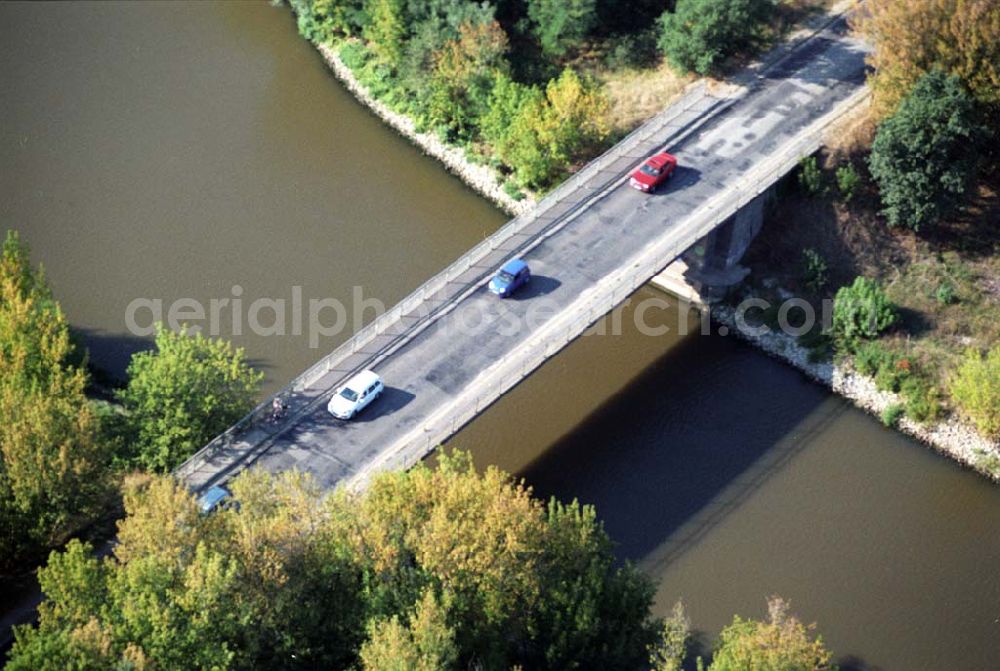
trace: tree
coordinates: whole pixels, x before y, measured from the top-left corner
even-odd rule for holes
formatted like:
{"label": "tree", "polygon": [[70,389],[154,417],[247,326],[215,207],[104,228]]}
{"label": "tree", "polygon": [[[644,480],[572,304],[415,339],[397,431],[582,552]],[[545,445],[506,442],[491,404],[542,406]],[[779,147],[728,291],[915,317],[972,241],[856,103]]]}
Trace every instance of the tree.
{"label": "tree", "polygon": [[496,78],[510,70],[504,56],[508,47],[506,35],[498,23],[494,20],[489,22],[476,24],[466,23],[459,28],[459,38],[449,41],[433,56],[434,64],[428,103],[428,122],[433,126],[444,127],[467,139],[471,137],[481,116],[486,112],[489,102],[489,96]]}
{"label": "tree", "polygon": [[320,43],[326,43],[341,35],[355,35],[359,33],[364,19],[364,0],[287,0],[296,16],[299,32],[306,39]]}
{"label": "tree", "polygon": [[690,638],[690,632],[691,622],[685,611],[683,603],[679,600],[674,606],[670,615],[664,620],[657,643],[650,650],[650,663],[653,667],[653,671],[681,671],[683,662],[687,652],[687,644]]}
{"label": "tree", "polygon": [[582,41],[597,24],[597,0],[527,0],[527,13],[532,25],[532,30],[546,56],[557,58],[565,56],[568,51],[579,48]]}
{"label": "tree", "polygon": [[409,472],[379,474],[363,494],[339,490],[323,498],[313,480],[294,471],[276,476],[253,470],[240,474],[230,485],[238,506],[202,516],[191,494],[170,476],[153,476],[128,488],[114,556],[99,562],[85,546],[71,545],[65,553],[54,553],[40,577],[46,596],[37,626],[19,627],[10,668],[124,668],[135,659],[151,668],[233,669],[348,668],[423,670],[455,668],[638,668],[656,634],[649,615],[653,590],[648,580],[629,566],[615,566],[610,542],[590,507],[540,503],[526,486],[493,467],[479,474],[466,454],[443,455],[436,470],[421,465]]}
{"label": "tree", "polygon": [[665,12],[660,19],[660,48],[672,65],[685,72],[693,71],[703,75],[708,74],[718,67],[725,58],[754,47],[761,29],[774,7],[774,0],[677,0],[674,11]]}
{"label": "tree", "polygon": [[149,469],[163,471],[172,469],[251,409],[263,375],[250,367],[241,348],[235,350],[229,342],[205,338],[199,333],[193,336],[164,329],[161,324],[155,338],[156,352],[140,352],[133,356],[128,368],[129,384],[118,395],[127,412],[126,421],[138,463]]}
{"label": "tree", "polygon": [[454,641],[454,631],[447,625],[447,611],[438,601],[432,591],[428,590],[409,618],[409,626],[404,626],[396,614],[387,619],[374,621],[369,627],[369,637],[360,650],[360,656],[364,670],[369,671],[443,671],[454,667],[459,653]]}
{"label": "tree", "polygon": [[831,654],[824,646],[821,637],[811,639],[809,629],[788,612],[788,603],[778,597],[772,597],[769,601],[769,621],[763,622],[735,617],[733,622],[722,631],[719,644],[715,648],[709,671],[827,671],[834,668],[831,664]]}
{"label": "tree", "polygon": [[105,469],[111,457],[100,441],[99,423],[84,393],[87,381],[85,372],[71,363],[74,353],[66,320],[51,294],[42,270],[32,269],[27,247],[12,230],[7,235],[0,253],[0,465],[0,552],[4,564],[13,564],[25,556],[61,541],[99,509],[110,486]]}
{"label": "tree", "polygon": [[502,76],[498,77],[490,98],[490,108],[482,123],[484,138],[491,142],[500,159],[514,169],[522,184],[538,187],[548,186],[567,170],[572,162],[582,156],[585,150],[601,143],[607,136],[607,100],[591,83],[581,78],[572,69],[565,69],[559,78],[549,82],[543,92],[534,87],[525,87]]}
{"label": "tree", "polygon": [[367,0],[366,9],[369,16],[369,21],[363,30],[364,37],[371,45],[372,50],[380,61],[392,67],[397,67],[401,61],[405,40],[407,36],[407,25],[404,10],[403,0]]}
{"label": "tree", "polygon": [[857,13],[853,26],[873,43],[874,50],[868,61],[875,67],[870,81],[874,95],[874,108],[877,116],[881,117],[892,113],[921,77],[937,68],[956,76],[980,102],[993,106],[1000,105],[1000,5],[990,0],[879,0],[867,3],[864,11]]}
{"label": "tree", "polygon": [[858,276],[850,286],[841,287],[835,295],[832,327],[835,337],[852,350],[861,338],[874,338],[894,324],[898,316],[895,305],[891,302],[879,284],[874,280]]}
{"label": "tree", "polygon": [[884,214],[891,226],[904,226],[916,231],[929,226],[958,207],[961,197],[967,190],[976,173],[978,153],[968,150],[982,134],[977,125],[973,101],[956,77],[935,69],[922,77],[894,114],[880,125],[873,143],[869,163],[871,173],[879,188]]}
{"label": "tree", "polygon": [[1000,345],[995,345],[983,356],[973,348],[967,351],[960,366],[949,382],[949,390],[960,411],[971,420],[982,434],[992,439],[1000,438]]}

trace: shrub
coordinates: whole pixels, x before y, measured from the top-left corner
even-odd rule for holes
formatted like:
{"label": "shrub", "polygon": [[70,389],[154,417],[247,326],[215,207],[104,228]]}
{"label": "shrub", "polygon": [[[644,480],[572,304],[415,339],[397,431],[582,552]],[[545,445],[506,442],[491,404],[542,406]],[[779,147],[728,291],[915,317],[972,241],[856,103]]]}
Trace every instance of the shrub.
{"label": "shrub", "polygon": [[884,409],[881,414],[881,422],[887,427],[892,428],[896,427],[900,419],[904,416],[905,412],[904,407],[899,404],[893,404]]}
{"label": "shrub", "polygon": [[799,183],[803,190],[810,195],[817,195],[822,189],[822,173],[815,156],[808,156],[800,160]]}
{"label": "shrub", "polygon": [[891,226],[903,226],[916,231],[934,224],[938,219],[956,209],[975,174],[978,152],[969,150],[980,134],[975,115],[974,102],[956,77],[934,71],[922,77],[894,114],[880,125],[873,143],[869,163],[871,174],[879,187],[883,213]]}
{"label": "shrub", "polygon": [[937,302],[941,305],[948,305],[954,303],[956,299],[954,289],[954,287],[951,282],[945,280],[939,285],[935,295]]}
{"label": "shrub", "polygon": [[894,324],[898,317],[896,308],[876,281],[858,276],[851,285],[840,288],[835,297],[833,316],[833,333],[852,352],[859,338],[874,338]]}
{"label": "shrub", "polygon": [[828,265],[825,259],[815,250],[811,248],[803,249],[802,255],[803,257],[803,281],[807,288],[814,293],[819,293],[826,285],[828,281]]}
{"label": "shrub", "polygon": [[370,54],[363,44],[359,41],[351,40],[344,43],[339,50],[339,55],[344,64],[353,72],[356,74],[364,67],[370,58]]}
{"label": "shrub", "polygon": [[902,381],[901,392],[905,400],[906,414],[917,422],[923,423],[935,420],[940,416],[941,409],[937,390],[927,379],[919,375],[913,375]]}
{"label": "shrub", "polygon": [[986,473],[995,478],[1000,478],[1000,455],[977,448],[974,451],[974,466],[979,470]]}
{"label": "shrub", "polygon": [[643,67],[651,65],[656,61],[658,53],[656,35],[652,30],[644,30],[638,33],[622,35],[614,40],[614,45],[605,58],[605,63],[609,68],[614,69],[629,67]]}
{"label": "shrub", "polygon": [[833,344],[830,335],[824,331],[821,324],[817,322],[812,329],[798,338],[799,344],[808,350],[808,362],[815,363],[828,360],[832,354]]}
{"label": "shrub", "polygon": [[995,345],[984,357],[974,350],[967,351],[961,364],[950,381],[948,389],[959,410],[986,436],[994,439],[1000,436],[1000,345]]}
{"label": "shrub", "polygon": [[673,66],[684,71],[693,71],[703,75],[715,70],[727,56],[753,48],[759,40],[760,29],[768,19],[774,7],[773,0],[677,0],[674,11],[664,13],[659,20],[661,31],[658,46]]}
{"label": "shrub", "polygon": [[909,359],[892,354],[888,354],[888,358],[882,361],[879,368],[875,374],[875,382],[878,389],[882,391],[898,392],[902,389],[903,384],[910,376],[912,372],[912,365]]}
{"label": "shrub", "polygon": [[776,596],[769,600],[769,620],[765,622],[743,619],[737,616],[732,623],[722,631],[708,671],[785,670],[829,671],[832,667],[831,662],[832,655],[824,645],[821,637],[814,637],[811,629],[788,612],[788,604]]}
{"label": "shrub", "polygon": [[525,195],[515,180],[507,180],[503,185],[504,192],[515,201],[520,201],[524,199]]}
{"label": "shrub", "polygon": [[567,52],[580,46],[584,38],[595,26],[597,21],[596,0],[527,0],[527,14],[533,25],[533,31],[545,55],[558,58],[564,56]]}
{"label": "shrub", "polygon": [[852,165],[848,164],[843,166],[839,166],[836,171],[836,178],[839,191],[842,197],[845,202],[850,202],[853,198],[860,181],[860,177]]}
{"label": "shrub", "polygon": [[890,366],[895,364],[895,356],[887,350],[877,341],[869,341],[862,344],[858,347],[854,357],[854,367],[861,374],[873,377],[877,374],[879,370],[888,365]]}

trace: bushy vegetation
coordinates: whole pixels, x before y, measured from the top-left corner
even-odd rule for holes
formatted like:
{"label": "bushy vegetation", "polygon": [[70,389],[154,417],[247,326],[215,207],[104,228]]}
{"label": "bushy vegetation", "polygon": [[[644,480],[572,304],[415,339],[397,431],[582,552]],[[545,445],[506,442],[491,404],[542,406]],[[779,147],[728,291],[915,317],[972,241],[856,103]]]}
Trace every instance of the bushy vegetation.
{"label": "bushy vegetation", "polygon": [[835,175],[839,192],[845,203],[849,202],[853,199],[861,180],[859,175],[852,165],[848,164],[837,167]]}
{"label": "bushy vegetation", "polygon": [[821,637],[813,638],[810,629],[789,612],[788,602],[773,596],[769,601],[769,620],[757,621],[736,616],[731,624],[723,630],[708,671],[750,671],[763,670],[786,671],[829,671],[837,668],[831,663],[832,655],[824,645]]}
{"label": "bushy vegetation", "polygon": [[99,420],[85,394],[86,372],[73,362],[78,359],[70,340],[68,325],[49,288],[43,270],[31,267],[28,249],[15,232],[8,232],[0,252],[0,454],[0,568],[9,568],[45,548],[57,544],[89,522],[102,505],[110,486],[107,468],[112,456],[100,440]]}
{"label": "bushy vegetation", "polygon": [[677,0],[674,11],[664,13],[660,19],[661,33],[659,43],[661,49],[671,64],[683,71],[692,71],[705,75],[717,70],[726,58],[740,52],[752,50],[760,37],[761,31],[776,6],[775,0]]}
{"label": "bushy vegetation", "polygon": [[809,195],[817,195],[823,191],[823,175],[816,156],[807,156],[800,160],[798,177],[801,188]]}
{"label": "bushy vegetation", "polygon": [[160,326],[156,336],[156,350],[134,354],[128,369],[128,385],[117,394],[126,411],[125,424],[128,447],[136,463],[148,470],[163,472],[171,470],[253,408],[263,374],[252,369],[246,362],[244,352],[225,341],[206,338],[199,333],[192,336],[167,330]]}
{"label": "bushy vegetation", "polygon": [[984,356],[975,350],[968,350],[962,362],[950,381],[949,390],[960,411],[985,435],[995,439],[1000,437],[1000,345],[994,345]]}
{"label": "bushy vegetation", "polygon": [[825,259],[814,249],[810,248],[805,248],[802,253],[802,278],[805,286],[814,293],[818,293],[827,285],[829,278],[828,274],[829,268]]}
{"label": "bushy vegetation", "polygon": [[897,319],[897,310],[876,281],[858,276],[851,285],[841,287],[836,294],[834,304],[832,329],[835,337],[851,351],[863,339],[875,338],[895,323]]}
{"label": "bushy vegetation", "polygon": [[130,382],[119,394],[125,409],[87,399],[86,355],[74,346],[66,319],[52,294],[42,270],[31,267],[28,249],[15,232],[8,232],[0,253],[0,503],[0,570],[29,563],[90,525],[113,506],[121,473],[136,466],[160,471],[170,469],[252,408],[261,376],[246,365],[243,353],[222,342],[160,330],[156,340],[158,351],[136,354],[129,368]]}
{"label": "bushy vegetation", "polygon": [[521,187],[545,191],[612,140],[608,97],[594,75],[601,63],[623,68],[656,65],[656,17],[662,12],[660,46],[682,72],[715,70],[726,56],[757,46],[760,28],[771,16],[774,0],[680,0],[674,14],[656,2],[619,3],[614,0],[525,0],[521,2],[473,2],[469,0],[432,0],[420,3],[403,0],[289,0],[302,35],[315,42],[334,43],[342,60],[377,99],[414,120],[418,129],[432,132],[487,159],[505,174],[512,173]]}
{"label": "bushy vegetation", "polygon": [[869,164],[872,175],[878,185],[885,215],[890,225],[920,230],[929,226],[956,209],[976,174],[979,152],[970,150],[981,136],[973,100],[956,76],[949,76],[938,70],[933,70],[921,78],[892,115],[881,123],[872,146]]}
{"label": "bushy vegetation", "polygon": [[935,69],[956,77],[975,98],[986,106],[1000,106],[1000,4],[987,0],[881,0],[866,4],[865,12],[855,13],[856,27],[876,47],[870,61],[874,68],[870,81],[875,97],[875,113],[881,117],[892,113],[921,77]]}
{"label": "bushy vegetation", "polygon": [[[87,545],[73,540],[64,552],[54,552],[38,576],[46,596],[37,625],[18,627],[8,671],[135,669],[282,669],[345,668],[383,670],[638,668],[679,671],[688,653],[690,623],[680,603],[662,623],[650,618],[653,590],[650,581],[630,566],[615,563],[608,537],[589,506],[538,501],[524,485],[494,467],[478,474],[465,453],[444,455],[435,470],[422,465],[409,472],[379,474],[363,494],[338,490],[324,497],[310,478],[292,471],[275,476],[256,470],[244,471],[230,485],[239,505],[202,515],[190,493],[170,476],[147,476],[129,481],[114,556],[99,560]],[[773,601],[770,622],[739,619],[724,631],[710,669],[826,669],[830,653],[788,612],[784,602]]]}
{"label": "bushy vegetation", "polygon": [[96,560],[85,545],[74,543],[63,553],[55,553],[39,576],[46,595],[37,628],[20,628],[9,669],[122,668],[336,668],[393,669],[497,668],[566,669],[582,665],[600,668],[638,668],[657,632],[649,614],[653,587],[630,566],[616,566],[608,539],[591,508],[574,503],[539,503],[524,486],[494,468],[478,475],[466,454],[442,457],[439,467],[378,476],[365,494],[353,495],[341,490],[325,498],[309,478],[290,472],[277,477],[256,471],[244,472],[231,485],[240,507],[202,516],[190,494],[171,477],[156,478],[129,491],[114,558]]}

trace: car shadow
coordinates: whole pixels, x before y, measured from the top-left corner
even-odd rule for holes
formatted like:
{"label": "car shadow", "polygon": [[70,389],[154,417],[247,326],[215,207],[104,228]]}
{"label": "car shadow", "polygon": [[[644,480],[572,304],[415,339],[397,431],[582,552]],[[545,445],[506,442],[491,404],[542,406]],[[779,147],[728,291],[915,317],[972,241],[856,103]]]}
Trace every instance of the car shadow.
{"label": "car shadow", "polygon": [[653,193],[648,195],[655,197],[670,196],[693,186],[701,180],[701,171],[693,167],[678,165],[670,178]]}
{"label": "car shadow", "polygon": [[414,394],[400,388],[385,386],[382,395],[348,422],[353,423],[366,423],[374,421],[382,417],[390,415],[406,406],[415,398]]}
{"label": "car shadow", "polygon": [[530,281],[511,296],[510,299],[516,301],[530,300],[530,299],[550,294],[560,287],[562,283],[554,277],[542,275],[532,275]]}

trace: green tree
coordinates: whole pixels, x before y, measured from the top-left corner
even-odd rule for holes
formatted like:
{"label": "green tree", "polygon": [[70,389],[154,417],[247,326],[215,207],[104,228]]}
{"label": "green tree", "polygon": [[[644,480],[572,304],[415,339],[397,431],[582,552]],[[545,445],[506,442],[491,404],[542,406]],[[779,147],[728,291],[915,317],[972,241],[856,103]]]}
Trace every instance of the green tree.
{"label": "green tree", "polygon": [[366,0],[366,9],[369,19],[363,30],[364,37],[371,45],[372,50],[380,61],[392,67],[398,66],[402,58],[404,45],[407,35],[407,25],[403,0]]}
{"label": "green tree", "polygon": [[508,47],[506,35],[496,21],[478,24],[464,23],[459,29],[459,37],[446,43],[442,49],[434,55],[434,66],[430,84],[427,119],[431,126],[445,128],[466,139],[470,139],[478,125],[480,117],[485,114],[489,103],[489,96],[497,77],[507,72],[509,68],[504,56]]}
{"label": "green tree", "polygon": [[516,172],[519,181],[527,186],[544,187],[551,185],[588,149],[597,146],[606,139],[608,132],[606,117],[608,102],[601,92],[570,69],[565,69],[559,78],[549,82],[543,92],[536,88],[523,86],[503,76],[498,76],[490,98],[490,108],[483,120],[482,133],[493,146],[499,158]]}
{"label": "green tree", "polygon": [[949,391],[962,414],[972,421],[982,434],[992,439],[1000,438],[1000,345],[995,345],[983,356],[973,348],[967,351],[960,366],[950,380]]}
{"label": "green tree", "polygon": [[193,336],[172,332],[160,326],[156,336],[156,351],[135,354],[128,368],[129,385],[118,394],[127,412],[127,423],[136,460],[146,468],[161,471],[171,470],[251,409],[263,375],[247,365],[243,349],[234,349],[230,343],[206,338],[199,333]]}
{"label": "green tree", "polygon": [[494,468],[478,474],[467,455],[442,455],[439,467],[378,475],[363,494],[339,490],[324,498],[311,478],[292,472],[275,476],[251,469],[229,484],[239,506],[202,516],[192,495],[170,476],[147,476],[130,481],[125,494],[126,518],[120,522],[115,557],[100,561],[79,544],[53,555],[40,575],[46,596],[37,627],[19,627],[10,668],[191,668],[195,669],[384,668],[396,669],[497,668],[635,668],[644,661],[656,630],[649,616],[653,586],[630,566],[615,567],[610,542],[589,507],[540,503],[523,484]]}
{"label": "green tree", "polygon": [[708,74],[718,67],[724,59],[734,54],[751,49],[755,46],[761,29],[770,16],[775,4],[773,0],[677,0],[674,11],[665,12],[660,19],[661,32],[659,42],[660,49],[674,67],[685,72],[692,71],[702,74]]}
{"label": "green tree", "polygon": [[674,606],[670,615],[664,620],[657,643],[650,649],[650,662],[653,671],[681,671],[683,662],[687,652],[687,645],[690,638],[690,620],[686,613],[682,602],[678,601]]}
{"label": "green tree", "polygon": [[851,285],[842,287],[835,294],[832,329],[835,336],[850,349],[854,348],[860,339],[876,337],[895,323],[898,316],[896,308],[876,281],[858,276]]}
{"label": "green tree", "polygon": [[956,76],[948,76],[939,70],[934,70],[921,78],[893,115],[880,125],[873,143],[869,163],[871,173],[879,188],[884,214],[891,226],[904,226],[917,231],[930,225],[957,208],[977,169],[977,152],[968,150],[982,133],[976,123],[974,102]]}
{"label": "green tree", "polygon": [[369,636],[359,652],[363,668],[369,671],[443,671],[453,668],[458,657],[458,650],[454,640],[454,631],[447,623],[447,611],[438,601],[432,591],[428,590],[409,618],[409,626],[404,626],[397,615],[372,622],[369,628]]}
{"label": "green tree", "polygon": [[320,43],[326,43],[341,35],[357,35],[366,19],[364,12],[364,0],[287,0],[296,16],[299,32],[306,39]]}
{"label": "green tree", "polygon": [[59,542],[93,516],[101,506],[109,486],[106,468],[111,456],[101,443],[99,423],[84,393],[87,382],[86,372],[69,362],[76,358],[65,318],[50,292],[43,271],[31,268],[28,249],[14,232],[8,232],[0,253],[0,455],[0,554],[3,564],[13,565],[20,559]]}
{"label": "green tree", "polygon": [[546,56],[557,58],[565,56],[568,51],[580,48],[583,40],[597,24],[597,0],[527,0],[527,15],[532,24],[532,30]]}
{"label": "green tree", "polygon": [[831,654],[824,646],[821,637],[811,638],[809,628],[788,612],[788,603],[777,597],[769,599],[769,621],[763,622],[735,617],[733,622],[722,631],[719,643],[715,649],[709,671],[828,671],[835,668],[831,663]]}

